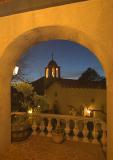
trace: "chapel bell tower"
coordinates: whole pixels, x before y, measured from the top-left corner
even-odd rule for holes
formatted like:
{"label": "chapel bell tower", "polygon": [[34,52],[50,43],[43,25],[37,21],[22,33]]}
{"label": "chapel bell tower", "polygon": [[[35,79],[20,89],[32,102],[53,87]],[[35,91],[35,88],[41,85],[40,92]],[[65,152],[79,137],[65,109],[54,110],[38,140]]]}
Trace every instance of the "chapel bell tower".
{"label": "chapel bell tower", "polygon": [[57,64],[53,59],[53,55],[52,53],[52,57],[45,69],[45,78],[60,78],[60,68]]}

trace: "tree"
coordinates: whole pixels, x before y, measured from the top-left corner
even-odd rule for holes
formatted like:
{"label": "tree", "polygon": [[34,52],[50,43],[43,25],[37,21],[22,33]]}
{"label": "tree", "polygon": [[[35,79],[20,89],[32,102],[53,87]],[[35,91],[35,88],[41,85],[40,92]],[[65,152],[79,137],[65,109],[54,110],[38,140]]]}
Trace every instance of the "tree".
{"label": "tree", "polygon": [[34,89],[31,84],[23,82],[19,82],[21,83],[17,83],[12,86],[17,90],[17,91],[23,95],[23,99],[21,100],[21,104],[24,109],[27,110],[29,107],[30,106],[33,104],[32,98]]}
{"label": "tree", "polygon": [[41,106],[40,107],[40,111],[43,112],[47,112],[48,110],[48,104],[46,100],[45,96],[40,96],[35,92],[34,91],[33,98],[33,102],[35,107]]}
{"label": "tree", "polygon": [[11,88],[11,111],[14,112],[22,111],[23,109],[21,105],[23,100],[23,94],[17,91],[16,88],[12,87]]}
{"label": "tree", "polygon": [[31,84],[25,82],[22,82],[14,84],[14,86],[17,90],[18,91],[23,93],[24,97],[27,97],[32,95],[33,93],[34,88],[33,88]]}
{"label": "tree", "polygon": [[90,68],[87,69],[87,70],[83,72],[81,76],[80,75],[79,80],[88,81],[98,81],[103,79],[94,69]]}
{"label": "tree", "polygon": [[22,107],[24,111],[27,111],[29,107],[30,108],[35,108],[40,106],[40,111],[42,112],[46,112],[48,109],[48,105],[45,97],[43,96],[39,96],[34,90],[33,86],[31,84],[24,82],[19,82],[21,83],[17,83],[13,84],[13,88],[15,88],[12,90],[16,90],[16,95],[14,91],[12,93],[12,107],[14,112],[16,106],[16,111],[20,111],[20,107],[22,110]]}

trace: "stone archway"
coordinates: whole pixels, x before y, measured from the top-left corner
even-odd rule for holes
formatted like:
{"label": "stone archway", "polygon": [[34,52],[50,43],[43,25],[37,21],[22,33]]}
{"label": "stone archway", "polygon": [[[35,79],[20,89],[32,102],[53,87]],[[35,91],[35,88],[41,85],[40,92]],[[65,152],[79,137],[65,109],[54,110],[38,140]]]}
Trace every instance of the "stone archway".
{"label": "stone archway", "polygon": [[100,61],[102,65],[107,77],[108,70],[108,66],[106,65],[110,62],[106,55],[106,51],[105,51],[103,46],[101,46],[88,36],[86,35],[82,32],[75,29],[63,26],[48,26],[46,27],[42,27],[31,30],[24,33],[10,43],[5,50],[0,62],[0,69],[1,67],[0,74],[0,89],[1,87],[0,94],[1,107],[0,122],[0,132],[1,130],[0,137],[0,154],[4,153],[5,149],[6,150],[10,143],[10,107],[10,83],[14,66],[15,66],[17,61],[22,54],[30,47],[39,42],[49,40],[57,39],[68,40],[79,43],[80,44],[86,47],[94,53]]}

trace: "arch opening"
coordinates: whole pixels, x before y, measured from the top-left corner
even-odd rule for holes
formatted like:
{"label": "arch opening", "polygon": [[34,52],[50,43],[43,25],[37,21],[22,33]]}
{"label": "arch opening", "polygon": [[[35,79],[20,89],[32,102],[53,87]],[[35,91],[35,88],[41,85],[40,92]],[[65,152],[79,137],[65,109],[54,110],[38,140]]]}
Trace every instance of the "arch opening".
{"label": "arch opening", "polygon": [[[90,66],[95,68],[95,65],[91,66],[91,62],[95,63],[96,59],[92,52],[89,52],[89,50],[76,43],[73,43],[69,41],[59,40],[50,40],[52,41],[47,41],[41,42],[41,43],[30,48],[27,52],[21,59],[23,64],[27,62],[30,66],[33,65],[34,70],[31,70],[31,73],[35,72],[35,75],[32,74],[27,78],[32,77],[27,82],[24,78],[22,79],[19,77],[22,82],[22,83],[26,82],[31,84],[36,92],[37,94],[37,98],[40,94],[44,99],[46,95],[46,97],[47,103],[49,107],[46,108],[42,105],[37,104],[33,102],[30,106],[32,107],[30,109],[28,105],[24,111],[27,112],[35,110],[34,109],[39,111],[39,105],[40,107],[40,111],[43,113],[52,113],[64,115],[74,114],[77,116],[87,116],[95,118],[106,119],[106,101],[105,80],[102,76],[103,75],[99,76],[97,68],[96,68],[96,72],[92,68],[87,68]],[[55,72],[57,68],[62,68],[62,72],[64,72],[66,66],[71,66],[71,70],[68,70],[68,74],[66,75],[62,73],[61,77],[57,77]],[[88,81],[87,77],[85,80],[82,76],[81,78],[82,72],[87,72],[86,71],[91,73],[92,72],[95,74],[97,71],[97,76],[92,78]],[[75,74],[77,71],[76,66],[79,69],[78,65],[76,64],[78,61],[80,67],[81,64],[82,66],[82,71],[79,75],[74,74],[68,75],[72,70],[75,70]],[[88,55],[92,55],[92,61],[89,63],[88,59],[87,61],[88,64],[86,68],[83,64],[83,62],[87,60],[85,59]],[[65,55],[70,63],[62,64],[61,61],[59,65],[59,61],[63,56],[63,61],[67,61],[64,57],[64,55]],[[37,71],[39,72],[39,68],[42,68],[43,68],[43,70],[41,69],[41,75],[38,74]],[[61,86],[56,83],[58,82],[63,85],[66,89],[62,88]],[[24,67],[28,69],[29,70],[30,69],[29,65]],[[61,48],[60,46],[65,44],[65,47]],[[79,55],[79,57],[74,57],[75,54]],[[65,54],[62,54],[63,50],[64,49],[65,50]],[[83,60],[80,60],[80,57],[84,57]],[[18,91],[19,91],[19,87],[15,87]],[[74,50],[69,47],[75,47]],[[34,68],[34,64],[39,66],[35,67]],[[55,49],[59,47],[59,51]],[[78,82],[79,82],[79,86],[76,86]],[[58,95],[60,95],[61,99],[60,100]],[[22,112],[21,107],[20,105],[20,111]],[[96,65],[100,66],[98,64],[96,61]],[[22,69],[22,66],[20,66],[20,69]],[[95,81],[95,84],[91,83]],[[92,86],[96,84],[98,86]],[[76,102],[72,99],[76,99]],[[53,49],[54,51],[54,57],[53,54]],[[48,81],[49,83],[49,89],[48,86]],[[71,53],[73,51],[74,55]],[[41,57],[40,54],[44,56]],[[74,62],[76,65],[72,64]],[[69,68],[66,68],[66,72],[67,70]],[[44,72],[44,67],[45,68],[45,72]],[[24,91],[21,92],[24,94]],[[82,53],[80,52],[82,49]],[[28,71],[29,75],[30,71]],[[63,101],[65,98],[65,102]],[[59,52],[60,54],[56,53]],[[17,98],[12,97],[15,99]],[[41,60],[44,59],[44,61]],[[101,95],[101,97],[98,96]],[[75,52],[77,51],[78,53]],[[57,56],[57,61],[56,59]],[[48,69],[48,74],[47,72]],[[27,74],[26,72],[25,75]],[[70,84],[73,83],[72,85]]]}
{"label": "arch opening", "polygon": [[[7,77],[8,77],[5,83],[7,84],[6,92],[5,90],[3,95],[2,93],[1,96],[2,98],[5,94],[7,102],[2,102],[3,106],[5,105],[10,108],[10,84],[12,76],[12,72],[14,67],[15,66],[17,61],[24,52],[30,47],[37,43],[44,41],[55,39],[65,40],[69,40],[73,42],[76,42],[86,47],[94,53],[100,61],[104,69],[104,70],[106,74],[106,64],[104,60],[103,59],[102,52],[106,52],[104,51],[102,51],[102,47],[98,46],[98,44],[83,33],[79,31],[72,28],[55,26],[51,26],[47,27],[37,28],[31,31],[29,31],[25,33],[13,41],[6,49],[1,59],[1,64],[0,62],[1,67],[3,70],[1,73],[1,74],[4,78],[7,73]],[[9,124],[9,120],[8,118],[8,122]],[[12,54],[13,53],[15,54]]]}
{"label": "arch opening", "polygon": [[[97,58],[100,62],[104,70],[104,71],[106,75],[106,64],[103,60],[103,55],[102,53],[106,51],[102,50],[103,47],[98,44],[84,33],[78,30],[75,30],[75,29],[62,26],[46,26],[48,27],[44,27],[36,28],[30,31],[28,31],[24,33],[18,37],[10,44],[8,46],[5,50],[3,55],[1,58],[1,65],[4,64],[4,68],[8,68],[8,70],[6,69],[7,70],[3,69],[7,72],[5,73],[10,72],[10,80],[11,78],[13,69],[19,59],[21,55],[25,53],[27,49],[34,45],[44,41],[53,40],[68,40],[79,44],[89,49]],[[12,54],[13,53],[15,54]]]}

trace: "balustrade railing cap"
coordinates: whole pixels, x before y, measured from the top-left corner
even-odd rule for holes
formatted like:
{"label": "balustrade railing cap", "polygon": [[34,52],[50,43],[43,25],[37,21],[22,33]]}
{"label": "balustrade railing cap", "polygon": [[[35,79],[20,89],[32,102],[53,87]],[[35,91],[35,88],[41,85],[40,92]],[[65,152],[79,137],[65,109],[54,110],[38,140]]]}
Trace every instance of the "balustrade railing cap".
{"label": "balustrade railing cap", "polygon": [[50,118],[50,119],[54,118],[58,120],[60,119],[61,121],[61,119],[64,120],[79,120],[88,121],[92,121],[96,123],[99,122],[106,124],[105,122],[100,119],[91,117],[78,116],[68,115],[53,114],[39,113],[35,113],[29,114],[26,112],[12,112],[11,115],[26,115],[34,117],[32,116],[36,117],[45,118]]}

